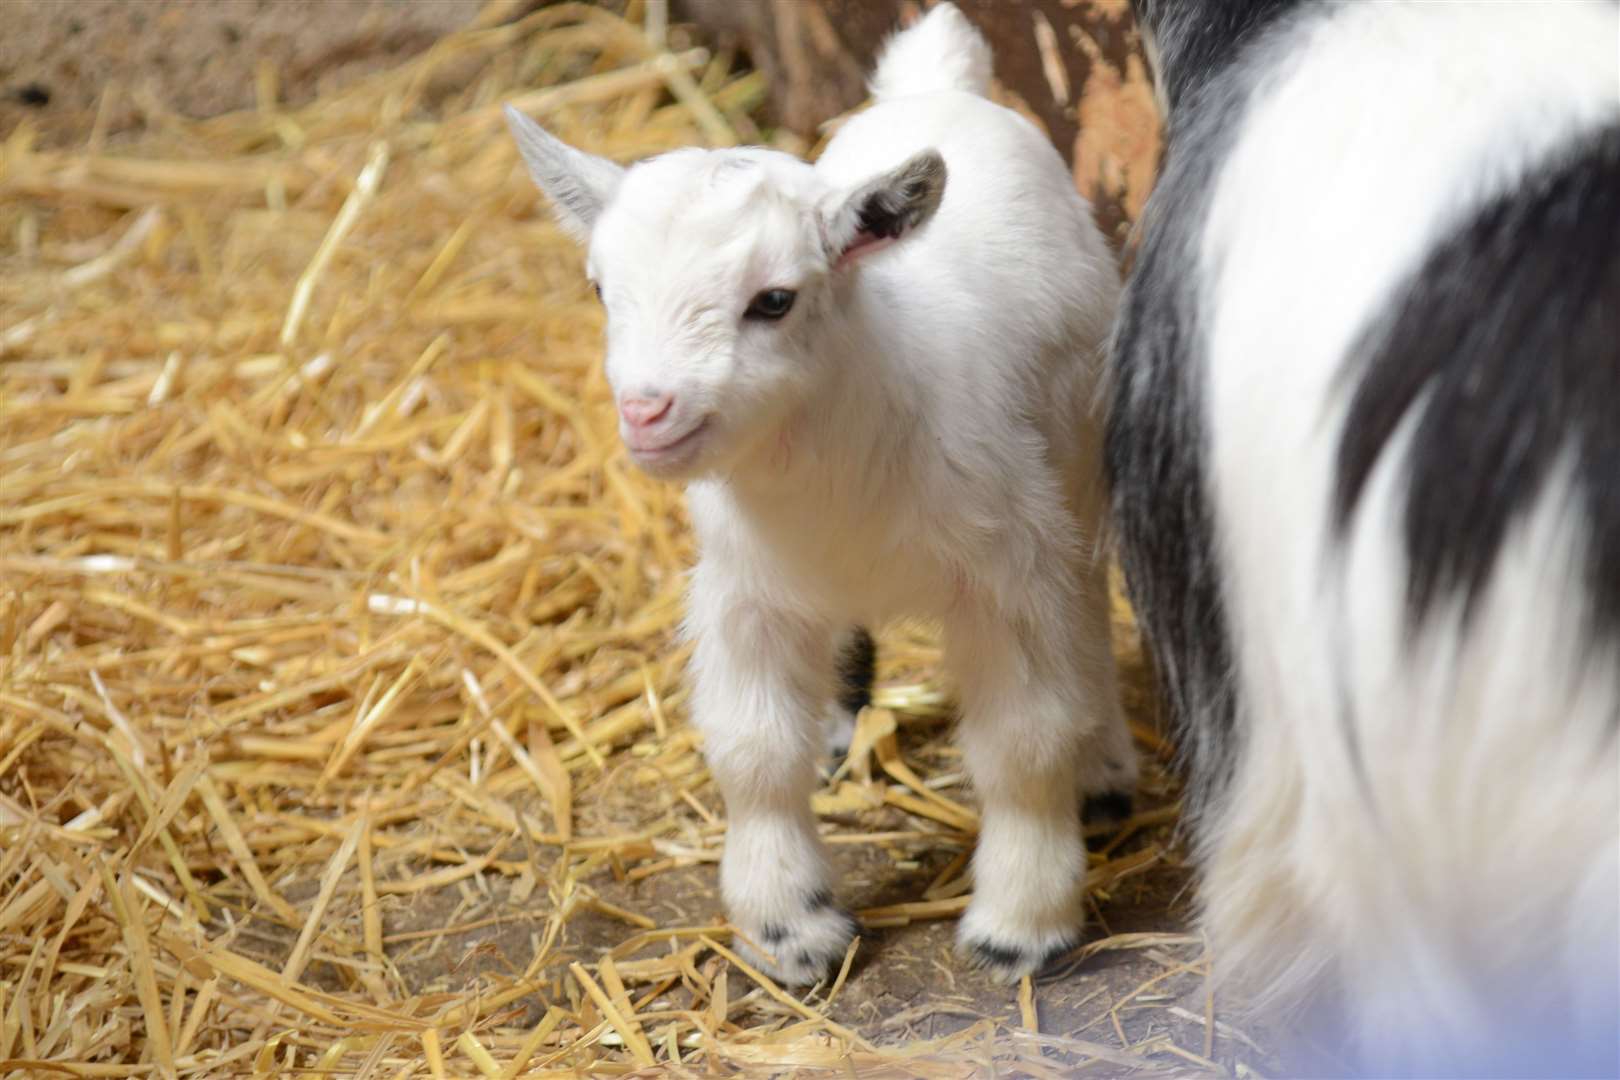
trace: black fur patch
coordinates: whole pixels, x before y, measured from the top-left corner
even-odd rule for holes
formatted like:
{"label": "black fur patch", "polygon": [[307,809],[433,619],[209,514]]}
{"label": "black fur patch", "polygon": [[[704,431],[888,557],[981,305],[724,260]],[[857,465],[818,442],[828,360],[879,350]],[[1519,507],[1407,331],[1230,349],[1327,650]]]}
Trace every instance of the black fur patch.
{"label": "black fur patch", "polygon": [[765,924],[761,932],[761,937],[764,944],[771,945],[779,944],[788,937],[788,929],[780,924]]}
{"label": "black fur patch", "polygon": [[1077,947],[1078,941],[1067,941],[1049,948],[1043,955],[1037,967],[1037,972],[1045,972],[1067,958]]}
{"label": "black fur patch", "polygon": [[1432,253],[1407,284],[1391,311],[1376,313],[1352,361],[1351,377],[1358,378],[1339,451],[1335,511],[1338,529],[1347,530],[1364,488],[1399,424],[1416,414],[1405,482],[1404,540],[1409,558],[1408,613],[1414,627],[1441,599],[1460,593],[1467,612],[1485,590],[1510,526],[1532,508],[1561,457],[1572,465],[1578,518],[1586,524],[1584,568],[1597,628],[1620,635],[1620,127],[1610,127],[1517,189],[1485,206]]}
{"label": "black fur patch", "polygon": [[988,967],[998,967],[1008,969],[1016,969],[1024,963],[1025,955],[1023,951],[1015,947],[1007,946],[987,941],[974,941],[970,947],[971,958],[975,964]]}
{"label": "black fur patch", "polygon": [[838,661],[839,694],[838,701],[841,707],[853,715],[871,703],[871,692],[875,680],[876,662],[876,645],[868,630],[857,627],[845,643]]}
{"label": "black fur patch", "polygon": [[945,162],[937,151],[927,150],[915,155],[893,171],[866,184],[851,197],[851,208],[856,216],[858,233],[875,240],[894,238],[922,224],[939,207],[947,177]]}
{"label": "black fur patch", "polygon": [[1214,545],[1214,526],[1205,473],[1208,436],[1203,415],[1197,305],[1191,248],[1212,174],[1213,152],[1194,146],[1185,154],[1172,145],[1172,156],[1143,218],[1148,223],[1120,307],[1113,347],[1113,399],[1106,429],[1104,456],[1128,589],[1149,646],[1161,698],[1167,705],[1190,776],[1192,803],[1197,804],[1224,783],[1234,754],[1230,647]]}
{"label": "black fur patch", "polygon": [[1068,956],[1075,947],[1075,942],[1067,941],[1048,948],[1032,966],[1029,962],[1031,954],[1020,948],[986,940],[977,940],[968,945],[969,959],[975,966],[1008,970],[1019,970],[1029,965],[1038,974],[1054,966]]}
{"label": "black fur patch", "polygon": [[1253,86],[1269,65],[1238,63],[1255,42],[1309,17],[1331,18],[1335,9],[1288,0],[1211,0],[1211,4],[1135,0],[1138,17],[1155,31],[1170,110],[1165,163],[1139,223],[1140,239],[1116,324],[1112,353],[1112,396],[1105,441],[1105,462],[1128,587],[1145,635],[1162,700],[1166,701],[1189,777],[1188,799],[1193,817],[1229,781],[1238,750],[1231,647],[1215,546],[1215,528],[1206,472],[1209,436],[1205,417],[1198,247],[1217,173],[1246,111]]}
{"label": "black fur patch", "polygon": [[1133,794],[1127,790],[1090,795],[1084,799],[1081,814],[1084,822],[1090,825],[1120,823],[1131,817],[1134,804]]}
{"label": "black fur patch", "polygon": [[806,900],[806,910],[815,912],[835,906],[835,897],[831,890],[826,888],[820,888],[808,896]]}

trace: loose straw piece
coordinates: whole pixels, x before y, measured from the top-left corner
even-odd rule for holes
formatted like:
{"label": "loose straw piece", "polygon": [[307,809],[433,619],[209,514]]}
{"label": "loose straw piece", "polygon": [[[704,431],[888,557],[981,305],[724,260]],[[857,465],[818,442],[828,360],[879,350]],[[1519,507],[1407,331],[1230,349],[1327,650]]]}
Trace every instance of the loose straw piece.
{"label": "loose straw piece", "polygon": [[847,1040],[850,1045],[869,1050],[871,1046],[856,1033],[826,1017],[785,992],[770,978],[746,962],[736,953],[708,937],[701,939],[708,948],[724,958],[756,983],[772,998],[805,1018],[822,1026],[830,1032]]}
{"label": "loose straw piece", "polygon": [[350,194],[346,199],[311,261],[296,283],[279,338],[282,348],[290,347],[294,342],[315,288],[336,251],[353,227],[367,202],[373,197],[379,187],[389,159],[389,148],[387,142],[378,142],[372,148]]}
{"label": "loose straw piece", "polygon": [[1039,1027],[1038,1016],[1035,1002],[1033,980],[1028,974],[1019,979],[1018,998],[1018,1004],[1022,1023],[1025,1029],[1032,1033],[1039,1034]]}
{"label": "loose straw piece", "polygon": [[623,69],[581,79],[568,85],[515,96],[471,115],[466,122],[480,130],[488,130],[501,124],[505,106],[536,117],[569,106],[607,100],[661,81],[672,70],[689,70],[702,67],[709,59],[708,50],[694,47],[672,56],[672,61],[657,57]]}
{"label": "loose straw piece", "polygon": [[491,729],[523,771],[533,782],[550,805],[561,841],[567,844],[572,838],[571,817],[572,781],[544,727],[536,728],[540,752],[539,762],[522,747],[490,710],[477,678],[467,669],[462,670],[462,680]]}
{"label": "loose straw piece", "polygon": [[690,110],[713,147],[734,147],[739,141],[735,132],[721,113],[705,95],[690,74],[688,67],[680,58],[666,53],[656,58],[654,62],[673,95]]}
{"label": "loose straw piece", "polygon": [[496,1080],[502,1075],[499,1064],[486,1048],[481,1044],[471,1032],[463,1032],[457,1039],[456,1045],[473,1063],[483,1076]]}
{"label": "loose straw piece", "polygon": [[638,1063],[645,1066],[653,1066],[656,1062],[640,1024],[631,1016],[624,1015],[608,995],[590,976],[583,966],[576,962],[570,965],[570,970],[581,987],[597,1005],[606,1020],[620,1036]]}
{"label": "loose straw piece", "polygon": [[437,1080],[442,1080],[446,1075],[441,1044],[438,1032],[435,1028],[428,1028],[421,1033],[421,1043],[432,1076]]}
{"label": "loose straw piece", "polygon": [[499,658],[516,677],[540,699],[584,747],[586,753],[598,768],[605,768],[605,759],[590,741],[576,718],[512,651],[482,627],[467,618],[427,601],[374,595],[368,599],[372,611],[389,614],[420,614],[430,618],[485,648]]}
{"label": "loose straw piece", "polygon": [[197,783],[197,790],[209,814],[214,821],[226,846],[255,894],[284,920],[290,924],[298,923],[298,914],[289,904],[272,890],[264,878],[244,837],[224,801],[208,777],[204,775]]}
{"label": "loose straw piece", "polygon": [[160,209],[153,207],[145,210],[138,216],[128,229],[106,253],[62,273],[60,279],[62,287],[69,290],[77,289],[110,275],[131,258],[162,220]]}
{"label": "loose straw piece", "polygon": [[357,819],[330,860],[322,876],[317,894],[299,936],[282,970],[282,978],[290,982],[296,982],[302,974],[315,939],[322,928],[323,919],[341,878],[369,826],[368,820],[363,816]]}
{"label": "loose straw piece", "polygon": [[127,882],[115,881],[110,869],[98,860],[97,866],[102,878],[104,894],[109,897],[122,932],[134,978],[136,994],[144,1014],[153,1055],[164,1075],[175,1076],[175,1061],[169,1029],[163,1012],[161,992],[158,986],[151,946],[139,907]]}

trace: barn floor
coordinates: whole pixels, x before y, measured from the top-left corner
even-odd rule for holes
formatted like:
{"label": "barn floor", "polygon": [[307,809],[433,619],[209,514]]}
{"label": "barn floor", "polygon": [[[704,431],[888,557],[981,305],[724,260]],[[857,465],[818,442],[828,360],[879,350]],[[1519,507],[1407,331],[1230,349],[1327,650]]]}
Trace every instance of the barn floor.
{"label": "barn floor", "polygon": [[[241,110],[201,119],[167,108],[164,83],[5,108],[0,167],[0,1070],[92,1076],[409,1076],[620,1075],[647,1070],[876,1076],[1254,1074],[1274,1065],[1207,994],[1202,944],[1185,932],[1189,882],[1174,835],[1176,798],[1128,611],[1118,604],[1117,638],[1130,710],[1149,764],[1138,814],[1126,835],[1096,837],[1097,901],[1086,944],[1066,971],[1019,987],[999,986],[957,962],[949,950],[975,819],[948,736],[949,704],[926,627],[886,634],[878,707],[862,719],[867,745],[817,799],[850,903],[870,926],[840,983],[795,1000],[730,960],[713,886],[723,813],[686,726],[675,621],[690,546],[676,492],[636,475],[618,450],[598,357],[600,322],[571,243],[546,221],[492,110],[515,93],[562,136],[625,159],[691,143],[754,138],[762,84],[727,52],[645,34],[639,1],[626,16],[565,4],[507,21],[526,4],[413,7],[415,31],[332,52],[345,70],[308,87],[260,77]],[[240,6],[151,5],[149,31],[208,36]],[[342,42],[353,7],[306,5],[288,49]]]}

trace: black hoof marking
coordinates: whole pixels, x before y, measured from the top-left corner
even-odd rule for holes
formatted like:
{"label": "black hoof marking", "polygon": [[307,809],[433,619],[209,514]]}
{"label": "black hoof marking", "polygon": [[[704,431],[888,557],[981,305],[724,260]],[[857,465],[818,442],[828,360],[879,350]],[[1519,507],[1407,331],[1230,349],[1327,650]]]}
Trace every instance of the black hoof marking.
{"label": "black hoof marking", "polygon": [[796,985],[806,985],[837,971],[846,954],[851,940],[861,935],[863,927],[852,914],[838,905],[832,891],[824,886],[804,895],[802,915],[779,922],[765,922],[758,929],[753,940],[768,962],[779,965],[780,974]]}
{"label": "black hoof marking", "polygon": [[1066,941],[1050,948],[1044,953],[1036,968],[1036,975],[1050,972],[1067,959],[1070,954],[1074,951],[1078,943],[1074,941]]}
{"label": "black hoof marking", "polygon": [[1082,809],[1082,820],[1088,824],[1099,825],[1123,822],[1132,815],[1134,803],[1133,794],[1127,791],[1116,791],[1086,796]]}
{"label": "black hoof marking", "polygon": [[1017,969],[1023,964],[1025,954],[1020,949],[985,941],[976,941],[970,947],[971,958],[977,966],[1010,969]]}
{"label": "black hoof marking", "polygon": [[969,959],[976,967],[993,969],[1007,973],[1019,973],[1028,971],[1037,976],[1052,969],[1066,958],[1075,948],[1074,941],[1064,941],[1047,949],[1032,963],[1032,953],[1020,948],[989,941],[974,941],[968,947]]}
{"label": "black hoof marking", "polygon": [[826,941],[814,946],[806,946],[797,941],[776,941],[770,943],[770,948],[783,958],[791,952],[796,970],[811,981],[825,977],[837,971],[846,954],[850,940],[860,935],[861,927],[855,918],[847,912],[838,912],[844,931],[835,941]]}

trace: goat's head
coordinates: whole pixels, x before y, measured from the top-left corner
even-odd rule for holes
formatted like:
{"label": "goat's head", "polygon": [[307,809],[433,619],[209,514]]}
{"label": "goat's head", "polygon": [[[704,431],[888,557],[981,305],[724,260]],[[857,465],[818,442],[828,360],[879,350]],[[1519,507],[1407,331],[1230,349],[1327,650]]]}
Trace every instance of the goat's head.
{"label": "goat's head", "polygon": [[760,149],[675,151],[624,168],[561,143],[528,118],[509,109],[508,120],[530,175],[550,199],[560,223],[588,247],[587,271],[608,312],[606,370],[619,410],[621,436],[639,466],[656,475],[679,479],[723,469],[763,443],[843,358],[832,325],[840,282],[859,259],[901,238],[929,217],[942,199],[946,167],[937,152],[927,151],[853,189],[833,190],[806,163],[783,153]]}

